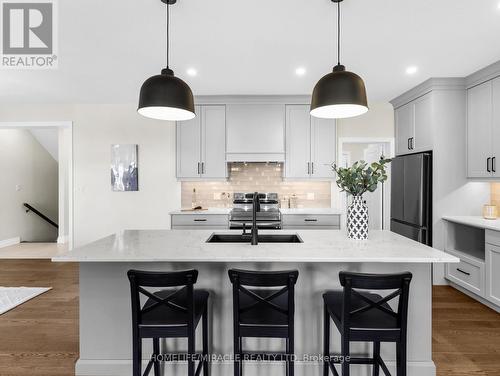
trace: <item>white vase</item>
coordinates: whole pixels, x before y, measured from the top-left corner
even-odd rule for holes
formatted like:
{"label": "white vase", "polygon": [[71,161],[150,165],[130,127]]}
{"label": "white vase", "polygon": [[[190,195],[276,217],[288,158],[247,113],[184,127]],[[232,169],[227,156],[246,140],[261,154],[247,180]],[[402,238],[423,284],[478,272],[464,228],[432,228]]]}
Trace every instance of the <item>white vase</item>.
{"label": "white vase", "polygon": [[368,212],[368,207],[364,202],[362,196],[353,196],[352,203],[348,206],[347,213],[347,234],[350,239],[360,240],[364,240],[368,238],[368,219],[369,221]]}

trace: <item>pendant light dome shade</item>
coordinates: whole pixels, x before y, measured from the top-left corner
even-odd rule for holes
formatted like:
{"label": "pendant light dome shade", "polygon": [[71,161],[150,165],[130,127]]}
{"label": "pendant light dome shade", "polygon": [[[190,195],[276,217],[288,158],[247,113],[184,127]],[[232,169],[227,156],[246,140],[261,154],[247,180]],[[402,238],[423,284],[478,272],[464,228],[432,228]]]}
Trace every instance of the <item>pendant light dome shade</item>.
{"label": "pendant light dome shade", "polygon": [[311,101],[310,114],[315,117],[329,119],[347,118],[362,115],[368,111],[367,98],[365,85],[361,77],[354,73],[345,70],[345,66],[341,64],[341,48],[340,44],[341,40],[341,12],[340,3],[344,0],[330,0],[337,5],[337,54],[338,62],[332,72],[322,77],[314,87]]}
{"label": "pendant light dome shade", "polygon": [[332,72],[326,75],[320,79],[314,88],[311,103],[311,115],[320,118],[345,118],[357,116],[366,113],[368,110],[366,90],[364,83],[360,76],[351,72],[345,71],[345,67],[341,65],[337,65]]}
{"label": "pendant light dome shade", "polygon": [[156,75],[151,77],[144,82],[140,91],[138,112],[145,117],[162,120],[181,121],[193,119],[196,115],[195,112],[193,94],[189,86],[182,80],[174,75],[173,71],[169,69],[163,69],[160,75]]}

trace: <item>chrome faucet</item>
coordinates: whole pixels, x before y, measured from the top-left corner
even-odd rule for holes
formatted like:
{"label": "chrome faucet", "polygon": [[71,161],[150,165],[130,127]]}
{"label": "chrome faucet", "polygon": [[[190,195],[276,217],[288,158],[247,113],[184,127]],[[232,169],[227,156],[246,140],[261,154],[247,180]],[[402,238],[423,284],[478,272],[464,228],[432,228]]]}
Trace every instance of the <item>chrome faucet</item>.
{"label": "chrome faucet", "polygon": [[251,245],[258,245],[258,237],[257,216],[257,212],[260,212],[260,203],[259,196],[258,192],[255,192],[253,198],[253,210],[252,215],[253,213],[252,220]]}

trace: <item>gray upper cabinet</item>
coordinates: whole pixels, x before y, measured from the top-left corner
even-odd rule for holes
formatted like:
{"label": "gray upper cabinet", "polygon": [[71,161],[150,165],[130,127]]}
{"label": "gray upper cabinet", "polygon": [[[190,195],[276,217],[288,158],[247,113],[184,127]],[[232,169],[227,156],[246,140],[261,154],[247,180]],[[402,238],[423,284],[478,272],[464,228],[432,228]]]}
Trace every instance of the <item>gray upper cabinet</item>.
{"label": "gray upper cabinet", "polygon": [[297,105],[288,105],[286,108],[286,151],[285,174],[286,178],[309,178],[310,174],[311,152],[311,136],[310,115],[307,106]]}
{"label": "gray upper cabinet", "polygon": [[432,150],[433,146],[433,141],[432,137],[433,133],[432,126],[433,113],[432,100],[432,93],[428,93],[400,107],[396,108],[395,113],[396,150],[396,155],[401,155],[425,151]]}
{"label": "gray upper cabinet", "polygon": [[196,116],[194,119],[176,123],[176,143],[177,165],[177,178],[182,179],[200,178],[201,142],[201,111],[199,106],[195,107]]}
{"label": "gray upper cabinet", "polygon": [[285,153],[284,137],[285,129],[285,106],[280,104],[227,104],[227,161],[250,161],[254,162],[283,161]]}
{"label": "gray upper cabinet", "polygon": [[335,176],[332,170],[332,165],[336,160],[336,126],[334,120],[322,119],[311,117],[311,177],[319,179],[333,179]]}
{"label": "gray upper cabinet", "polygon": [[414,133],[413,128],[414,123],[413,122],[413,112],[414,108],[411,103],[409,103],[395,110],[395,122],[396,144],[396,154],[406,154],[411,150],[410,145],[410,139]]}
{"label": "gray upper cabinet", "polygon": [[330,120],[311,118],[308,105],[286,105],[286,148],[285,177],[289,179],[334,179],[334,174],[331,169],[331,165],[336,161],[336,130],[335,121]]}
{"label": "gray upper cabinet", "polygon": [[492,140],[493,132],[493,127],[492,116],[493,112],[492,99],[492,82],[490,81],[469,89],[467,92],[467,169],[468,177],[491,177],[491,161],[493,153],[493,144]]}
{"label": "gray upper cabinet", "polygon": [[196,106],[195,110],[197,115],[195,119],[177,123],[176,127],[177,159],[177,178],[181,180],[202,179],[223,179],[227,177],[227,172],[225,156],[226,133],[225,114],[225,105],[204,105],[202,106]]}

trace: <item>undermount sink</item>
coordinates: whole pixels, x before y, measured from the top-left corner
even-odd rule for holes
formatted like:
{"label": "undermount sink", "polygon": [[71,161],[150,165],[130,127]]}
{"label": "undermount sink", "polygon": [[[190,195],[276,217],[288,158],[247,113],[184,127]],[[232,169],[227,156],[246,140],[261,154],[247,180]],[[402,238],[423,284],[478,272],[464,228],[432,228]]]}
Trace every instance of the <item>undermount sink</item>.
{"label": "undermount sink", "polygon": [[[258,234],[258,243],[304,243],[298,234]],[[231,234],[218,234],[214,233],[205,241],[208,243],[250,243],[251,239],[251,235]]]}

